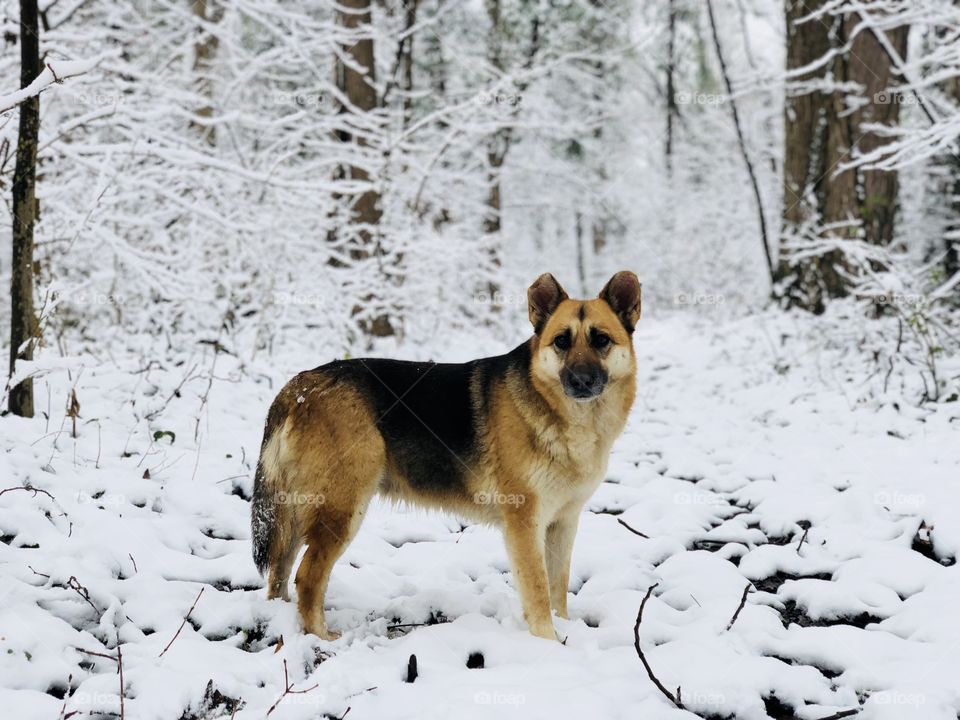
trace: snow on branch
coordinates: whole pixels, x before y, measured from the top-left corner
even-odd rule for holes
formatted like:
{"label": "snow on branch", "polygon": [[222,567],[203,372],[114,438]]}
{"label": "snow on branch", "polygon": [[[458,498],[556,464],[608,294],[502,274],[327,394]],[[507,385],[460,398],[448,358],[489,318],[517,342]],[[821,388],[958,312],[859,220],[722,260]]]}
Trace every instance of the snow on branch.
{"label": "snow on branch", "polygon": [[87,73],[107,57],[115,55],[113,53],[104,53],[92,58],[82,60],[60,61],[53,61],[46,63],[44,70],[27,86],[19,90],[0,96],[0,113],[4,113],[14,108],[24,101],[39,94],[53,84],[60,84],[66,79]]}

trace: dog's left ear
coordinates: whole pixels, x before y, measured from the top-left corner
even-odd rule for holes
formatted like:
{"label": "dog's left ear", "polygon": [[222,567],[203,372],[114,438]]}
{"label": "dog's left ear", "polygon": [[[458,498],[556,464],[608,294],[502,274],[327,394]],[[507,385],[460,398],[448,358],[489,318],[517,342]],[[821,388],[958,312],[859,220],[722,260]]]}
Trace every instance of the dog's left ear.
{"label": "dog's left ear", "polygon": [[561,302],[569,297],[551,273],[544,273],[528,288],[528,310],[530,320],[534,327],[535,333],[539,335],[550,316]]}
{"label": "dog's left ear", "polygon": [[641,284],[636,274],[630,271],[620,271],[613,276],[601,291],[599,295],[611,308],[621,321],[628,333],[632,333],[641,314]]}

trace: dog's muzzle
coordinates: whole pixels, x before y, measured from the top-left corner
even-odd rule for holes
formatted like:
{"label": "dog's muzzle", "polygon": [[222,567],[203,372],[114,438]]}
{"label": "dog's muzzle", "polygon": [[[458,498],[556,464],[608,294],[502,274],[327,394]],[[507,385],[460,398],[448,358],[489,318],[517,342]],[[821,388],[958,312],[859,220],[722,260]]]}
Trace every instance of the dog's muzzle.
{"label": "dog's muzzle", "polygon": [[561,370],[560,377],[561,383],[567,396],[579,401],[592,400],[601,394],[608,379],[606,371],[600,365],[583,364],[572,366],[566,366]]}

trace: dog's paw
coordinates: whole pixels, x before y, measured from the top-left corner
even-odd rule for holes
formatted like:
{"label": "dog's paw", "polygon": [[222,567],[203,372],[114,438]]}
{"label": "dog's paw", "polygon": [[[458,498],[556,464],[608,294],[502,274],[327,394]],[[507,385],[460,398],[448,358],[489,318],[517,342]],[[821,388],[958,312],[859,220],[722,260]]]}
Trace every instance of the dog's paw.
{"label": "dog's paw", "polygon": [[530,626],[530,631],[533,635],[544,639],[558,641],[559,643],[559,638],[551,622],[549,622]]}

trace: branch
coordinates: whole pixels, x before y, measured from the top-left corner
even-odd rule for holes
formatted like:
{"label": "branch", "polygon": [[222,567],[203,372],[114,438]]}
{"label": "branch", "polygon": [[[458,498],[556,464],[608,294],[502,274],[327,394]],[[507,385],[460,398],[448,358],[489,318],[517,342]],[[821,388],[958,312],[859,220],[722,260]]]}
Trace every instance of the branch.
{"label": "branch", "polygon": [[649,539],[649,536],[639,531],[632,527],[623,520],[617,517],[617,522],[623,526],[631,532],[645,539]]}
{"label": "branch", "polygon": [[0,115],[16,107],[24,101],[38,95],[53,84],[61,84],[63,80],[84,74],[99,64],[105,58],[115,53],[105,53],[92,58],[84,60],[66,61],[52,61],[47,63],[43,71],[27,86],[19,90],[0,96]]}
{"label": "branch", "polygon": [[802,546],[806,540],[810,527],[809,525],[804,531],[801,537],[796,550],[797,555],[800,555],[800,551]]}
{"label": "branch", "polygon": [[819,720],[840,720],[843,718],[851,717],[857,714],[861,711],[860,708],[853,709],[839,712],[824,718],[820,718]]}
{"label": "branch", "polygon": [[[125,691],[121,645],[118,638],[117,646],[116,648],[117,652],[116,656],[99,652],[86,650],[78,647],[74,649],[87,655],[104,658],[117,663],[119,676],[119,685],[120,711],[119,716],[120,720],[124,720],[125,716],[124,699],[125,701]],[[77,712],[76,710],[65,717],[70,717]]]}
{"label": "branch", "polygon": [[193,603],[186,614],[181,624],[173,637],[159,655],[158,657],[162,657],[177,638],[190,617],[190,615],[196,606],[206,586],[200,588],[201,589]]}
{"label": "branch", "polygon": [[[300,690],[294,690],[292,685],[289,681],[287,662],[284,658],[283,662],[285,682],[285,688],[283,693],[265,714],[268,716],[273,712],[284,698],[289,694],[305,694],[310,692],[318,687],[319,683],[306,689]],[[347,711],[349,713],[349,707]],[[344,713],[344,718],[346,714]]]}
{"label": "branch", "polygon": [[730,630],[738,618],[745,605],[746,598],[753,584],[748,584],[744,589],[738,606],[726,628],[727,632]]}
{"label": "branch", "polygon": [[28,485],[20,486],[7,488],[0,491],[0,496],[8,492],[19,490],[21,490],[33,492],[35,498],[38,493],[42,493],[47,496],[52,500],[56,501],[52,494],[45,490]]}
{"label": "branch", "polygon": [[641,603],[634,628],[635,648],[639,658],[644,666],[649,678],[661,692],[665,696],[679,709],[685,709],[679,697],[680,693],[680,688],[677,689],[677,696],[674,696],[661,682],[655,675],[640,646],[639,629],[642,619],[644,608],[653,591],[660,583],[656,583],[649,587]]}
{"label": "branch", "polygon": [[758,213],[762,243],[770,277],[772,284],[775,279],[774,267],[771,253],[762,201],[758,183],[753,166],[748,153],[740,121],[732,85],[722,52],[711,0],[707,0],[706,4],[714,43],[722,75],[727,89],[728,99],[739,145],[747,170],[753,191]]}

